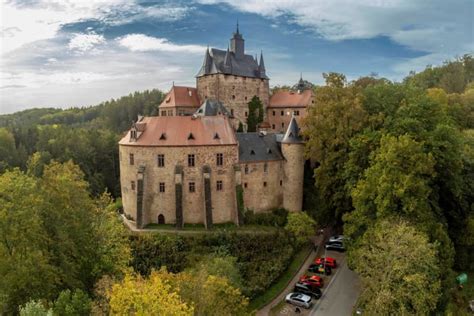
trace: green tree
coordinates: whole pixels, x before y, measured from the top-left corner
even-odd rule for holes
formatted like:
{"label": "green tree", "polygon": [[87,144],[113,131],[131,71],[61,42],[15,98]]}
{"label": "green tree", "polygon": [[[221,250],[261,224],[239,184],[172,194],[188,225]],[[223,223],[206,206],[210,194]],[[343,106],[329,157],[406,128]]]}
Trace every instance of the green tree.
{"label": "green tree", "polygon": [[262,122],[264,117],[263,104],[260,99],[256,96],[254,96],[248,104],[247,130],[247,132],[256,132],[258,124]]}
{"label": "green tree", "polygon": [[355,270],[361,278],[363,286],[363,290],[357,303],[363,308],[365,314],[372,315],[427,315],[435,311],[440,295],[440,271],[437,258],[436,246],[428,242],[428,237],[406,222],[395,218],[386,219],[378,222],[365,233],[358,248],[350,253]]}
{"label": "green tree", "polygon": [[363,129],[367,121],[367,114],[362,107],[363,97],[360,87],[345,86],[345,76],[333,73],[326,76],[327,83],[325,87],[320,87],[315,96],[315,105],[310,108],[308,115],[303,122],[302,130],[307,139],[306,146],[306,157],[317,163],[315,170],[315,186],[319,203],[318,208],[322,214],[328,214],[329,219],[323,222],[335,219],[340,222],[342,214],[352,209],[349,193],[345,190],[345,180],[343,172],[344,166],[348,158],[351,137]]}
{"label": "green tree", "polygon": [[285,229],[295,237],[296,243],[299,246],[303,245],[303,244],[308,242],[309,238],[314,235],[316,226],[316,222],[305,212],[290,212],[288,215],[288,221],[285,227]]}
{"label": "green tree", "polygon": [[7,169],[8,167],[12,167],[16,165],[16,151],[15,140],[13,134],[4,128],[0,128],[0,173]]}
{"label": "green tree", "polygon": [[53,307],[54,314],[64,316],[86,316],[90,315],[91,311],[91,306],[92,302],[86,293],[80,290],[75,290],[73,293],[69,290],[63,290],[59,295],[59,296],[54,303],[54,309]]}
{"label": "green tree", "polygon": [[50,309],[45,308],[43,304],[39,301],[29,301],[29,302],[25,304],[26,305],[20,307],[19,311],[19,315],[22,316],[53,316],[53,311]]}

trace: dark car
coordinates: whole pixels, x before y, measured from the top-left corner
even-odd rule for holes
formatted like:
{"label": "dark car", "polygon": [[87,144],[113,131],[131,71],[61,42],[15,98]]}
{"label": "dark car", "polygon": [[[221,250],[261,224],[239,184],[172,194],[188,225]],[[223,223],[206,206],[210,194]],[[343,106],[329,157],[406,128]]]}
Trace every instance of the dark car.
{"label": "dark car", "polygon": [[308,271],[314,273],[320,274],[331,275],[332,271],[332,269],[329,265],[319,264],[314,264],[314,263],[309,266]]}
{"label": "dark car", "polygon": [[338,251],[343,252],[346,250],[344,246],[343,242],[327,242],[325,246],[326,250],[334,250]]}
{"label": "dark car", "polygon": [[315,298],[315,299],[319,299],[322,295],[322,293],[320,289],[315,287],[311,287],[310,285],[298,282],[297,282],[294,287],[294,292],[299,293],[305,294]]}

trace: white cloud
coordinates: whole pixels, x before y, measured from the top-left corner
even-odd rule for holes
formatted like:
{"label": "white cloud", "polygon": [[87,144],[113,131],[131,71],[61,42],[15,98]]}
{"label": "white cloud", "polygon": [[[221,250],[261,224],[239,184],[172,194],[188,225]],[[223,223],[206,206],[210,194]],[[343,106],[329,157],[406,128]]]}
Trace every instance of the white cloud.
{"label": "white cloud", "polygon": [[[295,0],[279,1],[257,0],[197,0],[203,3],[211,4],[225,3],[240,11],[254,13],[271,18],[285,17],[285,19],[315,31],[318,35],[326,39],[334,41],[353,39],[368,39],[380,36],[385,36],[402,45],[429,55],[431,60],[438,56],[447,56],[451,58],[456,55],[474,51],[473,18],[474,2],[470,0],[362,0],[355,1],[347,0]],[[419,58],[410,63],[418,69],[423,65],[416,63],[424,60]]]}
{"label": "white cloud", "polygon": [[101,35],[93,33],[86,34],[82,33],[75,33],[72,37],[69,42],[68,47],[71,50],[76,50],[80,52],[84,52],[92,50],[96,46],[105,42],[105,39],[103,35]]}
{"label": "white cloud", "polygon": [[121,46],[125,47],[132,51],[137,52],[155,51],[172,52],[183,52],[199,54],[203,54],[206,48],[204,46],[196,45],[181,45],[175,44],[171,42],[164,38],[160,38],[152,37],[142,34],[129,34],[119,38],[117,40]]}

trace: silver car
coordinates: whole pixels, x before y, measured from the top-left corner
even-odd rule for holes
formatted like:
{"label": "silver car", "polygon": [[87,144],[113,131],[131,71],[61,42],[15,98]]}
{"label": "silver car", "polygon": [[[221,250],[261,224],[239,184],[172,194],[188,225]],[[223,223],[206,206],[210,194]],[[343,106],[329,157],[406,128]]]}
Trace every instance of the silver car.
{"label": "silver car", "polygon": [[290,304],[308,309],[312,306],[312,300],[310,296],[300,293],[291,293],[286,296],[285,301]]}
{"label": "silver car", "polygon": [[344,237],[343,235],[334,235],[329,238],[328,242],[332,243],[333,242],[343,242],[345,238]]}

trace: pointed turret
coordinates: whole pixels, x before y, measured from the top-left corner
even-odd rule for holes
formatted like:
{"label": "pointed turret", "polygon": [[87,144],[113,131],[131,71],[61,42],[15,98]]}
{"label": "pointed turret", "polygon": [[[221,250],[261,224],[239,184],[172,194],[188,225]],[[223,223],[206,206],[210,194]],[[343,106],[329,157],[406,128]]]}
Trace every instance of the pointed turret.
{"label": "pointed turret", "polygon": [[259,66],[260,77],[264,77],[266,76],[265,71],[266,73],[264,62],[263,56],[263,52],[261,52],[259,65],[258,68]]}
{"label": "pointed turret", "polygon": [[209,46],[208,46],[206,50],[203,63],[201,68],[198,74],[197,75],[198,77],[201,76],[209,74],[215,72],[215,66],[212,58],[210,53]]}
{"label": "pointed turret", "polygon": [[226,68],[226,70],[231,71],[231,57],[229,49],[229,48],[228,46],[225,56],[224,61],[224,65]]}
{"label": "pointed turret", "polygon": [[303,141],[301,137],[300,136],[299,129],[298,125],[294,116],[293,116],[291,120],[287,130],[281,142],[282,143],[288,143],[286,144],[295,143],[302,143]]}

